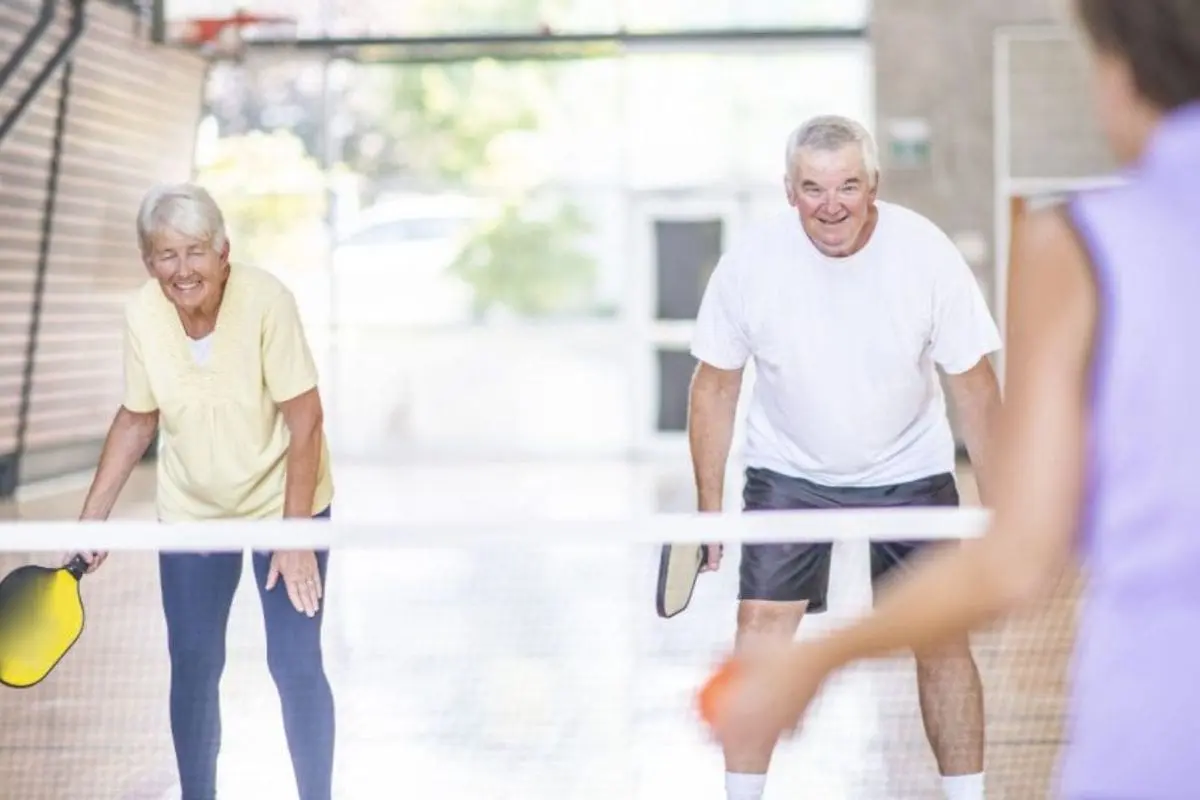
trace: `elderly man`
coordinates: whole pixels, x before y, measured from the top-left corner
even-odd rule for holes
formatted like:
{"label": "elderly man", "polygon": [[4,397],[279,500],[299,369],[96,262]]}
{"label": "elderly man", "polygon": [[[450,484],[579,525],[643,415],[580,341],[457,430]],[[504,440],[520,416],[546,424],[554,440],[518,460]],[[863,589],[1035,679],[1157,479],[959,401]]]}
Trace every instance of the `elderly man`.
{"label": "elderly man", "polygon": [[[699,361],[691,389],[689,433],[700,511],[719,512],[743,369],[753,357],[758,377],[748,415],[744,510],[957,505],[954,443],[936,367],[943,371],[982,490],[987,489],[987,434],[1000,403],[998,383],[987,356],[1000,348],[1000,338],[975,279],[955,246],[933,223],[910,209],[878,200],[879,171],[876,147],[863,126],[841,117],[819,117],[792,133],[786,148],[785,194],[792,210],[747,232],[721,259],[705,291],[691,352]],[[978,672],[965,636],[915,653],[922,715],[948,800],[983,799],[983,699]],[[791,640],[804,614],[825,611],[832,547],[830,543],[747,545],[742,548],[736,647],[740,651]],[[724,740],[728,800],[759,800],[776,740],[769,740]],[[871,574],[876,582],[907,562],[921,543],[871,544]],[[723,548],[714,544],[706,569],[718,570]]]}
{"label": "elderly man", "polygon": [[[114,418],[80,517],[87,521],[107,518],[130,473],[161,425],[165,445],[158,467],[157,510],[161,521],[330,518],[333,486],[316,369],[291,293],[268,272],[230,262],[230,245],[220,209],[205,190],[192,185],[158,187],[147,195],[137,218],[138,239],[149,278],[126,307],[123,401]],[[162,553],[158,559],[170,661],[170,718],[183,800],[210,800],[216,796],[216,770],[221,731],[218,689],[224,665],[226,625],[243,567],[243,553]],[[277,687],[300,800],[331,800],[335,725],[333,695],[323,667],[321,632],[327,551],[297,550],[252,554],[265,623],[268,667]],[[88,554],[91,571],[99,567],[105,554]]]}

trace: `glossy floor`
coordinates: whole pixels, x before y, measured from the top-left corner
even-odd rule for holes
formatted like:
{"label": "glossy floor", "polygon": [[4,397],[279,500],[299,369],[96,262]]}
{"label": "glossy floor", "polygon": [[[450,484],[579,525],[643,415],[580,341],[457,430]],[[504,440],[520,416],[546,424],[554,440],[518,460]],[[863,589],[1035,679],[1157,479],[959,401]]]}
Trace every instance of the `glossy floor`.
{"label": "glossy floor", "polygon": [[[542,540],[525,545],[482,549],[438,548],[436,542],[400,542],[388,552],[341,550],[334,555],[327,604],[326,643],[338,714],[337,798],[349,800],[418,797],[512,800],[723,799],[721,757],[691,716],[690,693],[731,637],[736,582],[736,553],[721,572],[703,579],[691,610],[670,622],[657,619],[652,611],[654,548],[559,545]],[[0,800],[164,800],[177,797],[166,713],[167,666],[154,556],[119,553],[84,585],[89,621],[85,637],[49,680],[35,689],[0,693]],[[340,468],[336,518],[452,512],[481,520],[512,512],[555,518],[689,507],[689,477],[674,464],[574,463]],[[936,771],[921,729],[909,658],[848,671],[829,685],[799,740],[781,746],[770,777],[767,799],[938,798]],[[975,647],[988,691],[989,799],[1045,797],[1061,730],[1063,665],[1070,640],[1070,600],[1066,593],[1049,611],[976,638]],[[235,600],[223,686],[224,744],[219,770],[222,800],[292,800],[294,796],[274,689],[266,670],[259,603],[248,570]],[[805,631],[836,622],[869,603],[865,547],[846,545],[836,551],[831,614],[805,622]],[[26,519],[70,518],[79,508],[79,488],[61,487],[9,509]],[[135,475],[115,517],[150,516],[154,475],[144,469]],[[0,557],[4,572],[29,557],[8,554]],[[962,474],[964,496],[974,499],[970,475]]]}

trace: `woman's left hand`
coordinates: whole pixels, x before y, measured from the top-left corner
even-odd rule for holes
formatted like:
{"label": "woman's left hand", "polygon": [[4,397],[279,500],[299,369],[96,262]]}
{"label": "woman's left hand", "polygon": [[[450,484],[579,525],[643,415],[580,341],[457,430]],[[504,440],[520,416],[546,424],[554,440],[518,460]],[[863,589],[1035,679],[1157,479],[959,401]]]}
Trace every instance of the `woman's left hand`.
{"label": "woman's left hand", "polygon": [[284,550],[273,552],[265,588],[271,591],[281,577],[282,578],[290,600],[298,612],[304,613],[311,619],[319,610],[322,593],[321,581],[315,552],[309,550]]}

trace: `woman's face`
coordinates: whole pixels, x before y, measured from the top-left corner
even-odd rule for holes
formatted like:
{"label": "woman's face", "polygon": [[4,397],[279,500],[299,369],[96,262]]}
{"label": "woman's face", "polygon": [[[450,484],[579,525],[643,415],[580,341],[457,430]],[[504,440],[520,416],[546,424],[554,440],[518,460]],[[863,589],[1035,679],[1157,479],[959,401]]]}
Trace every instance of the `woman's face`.
{"label": "woman's face", "polygon": [[215,309],[223,285],[228,275],[228,243],[219,252],[208,242],[168,230],[157,235],[145,260],[148,268],[160,285],[166,297],[181,311],[192,312]]}

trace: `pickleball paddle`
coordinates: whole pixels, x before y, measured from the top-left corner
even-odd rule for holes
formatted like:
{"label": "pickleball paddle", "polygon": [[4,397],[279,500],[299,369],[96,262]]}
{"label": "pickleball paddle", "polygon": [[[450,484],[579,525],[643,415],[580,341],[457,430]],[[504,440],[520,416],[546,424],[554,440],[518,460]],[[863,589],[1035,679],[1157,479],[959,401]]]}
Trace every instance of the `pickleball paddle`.
{"label": "pickleball paddle", "polygon": [[661,549],[656,592],[656,605],[658,616],[669,619],[685,610],[689,604],[700,572],[708,557],[707,545],[677,544],[665,544]]}
{"label": "pickleball paddle", "polygon": [[28,688],[41,682],[56,666],[80,637],[84,623],[84,611],[80,590],[80,581],[87,569],[87,563],[82,556],[76,554],[66,565],[56,568],[33,565],[22,566],[9,573],[0,583],[0,684],[14,688]]}

